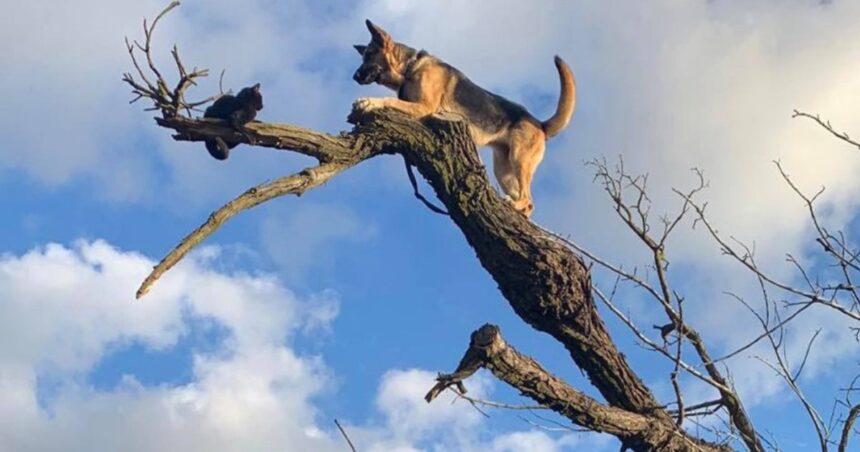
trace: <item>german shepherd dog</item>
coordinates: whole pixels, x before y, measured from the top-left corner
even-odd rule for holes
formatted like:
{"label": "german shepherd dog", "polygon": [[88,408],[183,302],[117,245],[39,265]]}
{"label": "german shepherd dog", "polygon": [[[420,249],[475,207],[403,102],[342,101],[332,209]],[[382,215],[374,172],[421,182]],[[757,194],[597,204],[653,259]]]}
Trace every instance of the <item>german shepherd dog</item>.
{"label": "german shepherd dog", "polygon": [[397,98],[359,98],[354,107],[366,111],[387,107],[396,109],[418,118],[438,113],[451,113],[461,116],[467,121],[471,135],[477,148],[489,145],[493,150],[494,173],[502,189],[517,210],[528,217],[534,210],[531,192],[532,178],[544,155],[546,141],[559,133],[567,126],[574,112],[576,95],[574,78],[570,68],[558,55],[555,60],[561,83],[561,94],[555,114],[546,121],[537,120],[522,106],[479,87],[458,70],[424,51],[419,51],[395,41],[384,30],[367,20],[366,24],[373,38],[368,45],[354,45],[355,49],[362,55],[363,61],[352,77],[361,85],[376,83],[397,91]]}

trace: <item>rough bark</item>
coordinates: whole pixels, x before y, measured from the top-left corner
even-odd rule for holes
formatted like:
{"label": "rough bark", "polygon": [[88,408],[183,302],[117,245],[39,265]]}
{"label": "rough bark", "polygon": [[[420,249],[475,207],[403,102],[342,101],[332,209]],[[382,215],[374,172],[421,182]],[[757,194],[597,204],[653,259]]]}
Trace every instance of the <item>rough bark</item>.
{"label": "rough bark", "polygon": [[204,121],[181,118],[158,119],[159,125],[179,130],[176,139],[194,141],[219,136],[229,141],[250,142],[259,146],[293,150],[326,162],[336,161],[348,166],[379,154],[401,154],[414,165],[431,186],[475,251],[480,262],[498,284],[502,293],[519,316],[533,327],[551,335],[565,346],[578,366],[584,370],[608,403],[634,412],[663,415],[655,398],[632,370],[614,345],[596,308],[590,289],[590,275],[582,259],[550,237],[516,211],[492,188],[483,165],[463,123],[430,117],[421,123],[391,110],[362,115],[356,112],[350,119],[357,123],[352,133],[334,136],[286,125],[250,123],[245,133],[236,132],[217,121]]}
{"label": "rough bark", "polygon": [[[629,366],[623,356],[614,345],[592,299],[588,270],[581,258],[545,234],[531,222],[517,212],[493,189],[463,123],[429,118],[423,124],[398,115],[387,115],[384,121],[374,120],[358,125],[355,132],[371,139],[371,144],[384,143],[386,151],[402,154],[414,165],[430,184],[473,249],[482,265],[491,275],[517,314],[534,328],[549,334],[563,344],[579,367],[585,370],[591,381],[610,404],[634,412],[662,415],[657,401]],[[390,126],[396,127],[396,133],[390,134]]]}
{"label": "rough bark", "polygon": [[575,389],[559,378],[545,370],[533,359],[518,352],[503,339],[497,326],[487,324],[473,332],[469,346],[455,372],[449,375],[441,375],[436,386],[426,395],[428,403],[445,389],[453,385],[458,385],[480,368],[487,368],[498,378],[518,390],[524,395],[568,418],[576,424],[597,432],[607,433],[619,438],[626,447],[636,451],[658,450],[665,451],[708,450],[723,450],[719,447],[703,443],[679,433],[676,428],[660,419],[605,405]]}
{"label": "rough bark", "polygon": [[[499,361],[494,368],[500,378],[510,378],[523,392],[575,421],[596,415],[602,423],[590,423],[587,427],[614,434],[635,450],[721,450],[718,446],[706,444],[692,438],[677,426],[628,364],[611,339],[592,298],[589,271],[580,257],[547,235],[517,211],[492,188],[483,165],[463,123],[434,117],[419,122],[395,111],[383,110],[368,113],[354,112],[350,119],[356,126],[351,132],[331,135],[292,126],[252,122],[240,134],[218,121],[197,120],[180,117],[157,118],[158,125],[177,130],[176,140],[200,141],[218,136],[226,140],[295,151],[317,159],[324,164],[336,164],[338,172],[380,154],[401,154],[427,180],[475,252],[483,267],[489,272],[516,313],[531,326],[550,335],[562,344],[607,402],[608,406],[599,404],[559,381],[551,387],[560,391],[552,397],[543,391],[545,384],[527,390],[530,372],[540,368],[533,360],[517,355],[517,360]],[[581,402],[581,412],[575,413],[560,403],[550,403],[553,397],[571,397]],[[210,229],[196,238],[198,242],[215,229]],[[585,413],[590,405],[598,412]]]}

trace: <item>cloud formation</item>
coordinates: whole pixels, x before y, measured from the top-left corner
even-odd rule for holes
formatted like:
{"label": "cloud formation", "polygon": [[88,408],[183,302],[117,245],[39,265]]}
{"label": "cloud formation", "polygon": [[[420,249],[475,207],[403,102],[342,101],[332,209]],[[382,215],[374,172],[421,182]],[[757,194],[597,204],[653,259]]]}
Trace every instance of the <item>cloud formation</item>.
{"label": "cloud formation", "polygon": [[[209,451],[284,450],[342,451],[342,439],[316,407],[313,398],[335,389],[332,374],[319,356],[302,356],[292,347],[293,338],[325,328],[337,313],[338,299],[329,291],[302,301],[272,277],[213,271],[209,265],[219,250],[209,247],[175,268],[144,301],[132,300],[133,289],[153,263],[136,253],[121,251],[102,241],[80,242],[69,248],[53,243],[18,256],[6,255],[0,258],[0,323],[5,339],[0,347],[0,444],[5,450],[73,450],[110,451],[205,450]],[[558,451],[554,438],[530,432],[503,432],[484,440],[486,426],[481,415],[465,402],[453,404],[449,394],[429,406],[421,397],[435,380],[431,371],[394,369],[382,377],[376,401],[380,419],[348,424],[366,450],[438,450],[452,444],[459,450],[475,450],[503,450],[513,444],[535,444],[538,451]],[[208,322],[226,332],[214,347],[194,344],[190,382],[176,384],[143,385],[133,374],[125,374],[114,388],[104,389],[88,383],[87,374],[112,352],[135,343],[153,350],[171,350],[201,322]],[[486,376],[470,379],[470,388],[476,396],[488,396],[492,385]],[[44,398],[45,381],[52,381],[51,398]]]}
{"label": "cloud formation", "polygon": [[[787,279],[791,274],[781,263],[785,251],[803,257],[809,243],[803,208],[780,179],[771,162],[779,158],[804,191],[826,184],[823,219],[832,229],[844,226],[855,215],[860,160],[811,123],[788,119],[793,107],[818,112],[848,131],[860,121],[860,111],[847,101],[859,94],[856,29],[860,6],[855,2],[770,1],[678,2],[662,0],[640,5],[622,1],[587,3],[548,0],[529,4],[513,1],[438,2],[381,0],[362,1],[347,15],[324,13],[305,2],[257,0],[239,3],[220,0],[184,6],[164,22],[157,39],[166,58],[169,43],[178,42],[187,62],[227,72],[228,87],[261,79],[267,99],[263,118],[337,130],[353,94],[371,92],[351,86],[341,55],[355,58],[349,45],[368,40],[361,19],[369,16],[405,42],[428,50],[463,70],[477,82],[528,106],[539,118],[550,115],[558,90],[550,56],[558,52],[572,64],[579,84],[579,109],[568,132],[552,141],[536,180],[537,219],[618,260],[637,264],[639,255],[581,161],[595,157],[623,154],[629,170],[650,173],[655,213],[672,210],[678,203],[668,188],[690,184],[689,167],[701,167],[711,181],[709,212],[720,229],[756,244],[760,261]],[[176,429],[167,419],[178,419],[202,433],[211,422],[232,424],[225,432],[243,432],[247,413],[261,409],[277,420],[292,412],[269,400],[251,407],[270,384],[285,382],[301,387],[285,404],[306,409],[321,386],[298,384],[306,379],[325,382],[328,370],[315,358],[301,357],[275,340],[312,324],[323,328],[337,313],[335,301],[311,315],[291,293],[270,279],[212,273],[201,259],[160,284],[162,303],[154,296],[143,305],[121,302],[151,262],[96,241],[70,249],[56,245],[4,260],[3,313],[0,323],[16,339],[0,346],[4,362],[1,394],[20,414],[14,424],[34,440],[49,441],[46,429],[67,429],[71,445],[85,424],[73,424],[72,413],[84,406],[122,432],[121,418],[105,414],[118,406],[154,417],[153,429]],[[172,142],[137,106],[127,107],[128,93],[117,77],[130,67],[120,37],[138,33],[140,17],[157,12],[164,2],[129,3],[90,0],[72,5],[16,4],[16,19],[0,30],[0,52],[9,63],[0,74],[0,91],[7,106],[0,113],[0,133],[7,138],[0,152],[0,168],[22,172],[50,188],[86,179],[106,198],[137,202],[157,192],[159,203],[190,202],[192,206],[221,200],[294,164],[276,153],[239,152],[228,167],[208,159],[202,149]],[[228,356],[200,356],[194,368],[195,385],[179,388],[142,388],[132,378],[113,393],[94,392],[79,380],[114,342],[138,341],[154,348],[171,347],[189,328],[181,309],[217,319],[231,331]],[[684,281],[692,320],[720,349],[739,344],[751,329],[742,308],[721,296],[723,289],[749,294],[756,285],[719,257],[715,246],[698,232],[682,232],[670,247],[670,258]],[[296,218],[264,221],[261,237],[284,267],[305,263],[331,240],[362,236],[355,213],[326,206],[303,207]],[[809,370],[826,373],[838,357],[855,349],[841,322],[818,311],[796,326],[802,332],[827,327]],[[744,391],[767,398],[781,389],[765,368],[746,362],[733,375]],[[54,405],[56,416],[48,419],[36,403],[40,371],[72,376]],[[331,441],[310,415],[295,422],[305,428],[284,433],[290,441]],[[244,369],[263,375],[249,388],[233,388]],[[806,334],[796,334],[789,344],[794,354],[802,353]],[[250,302],[250,309],[218,300],[225,294]],[[249,391],[236,401],[218,392],[226,388]],[[218,407],[235,405],[238,418],[220,417]],[[415,375],[394,373],[388,377],[407,385]],[[280,302],[271,305],[255,298],[261,292]],[[541,442],[540,434],[523,434],[518,439]],[[332,55],[332,64],[318,62],[318,54]],[[650,306],[633,305],[634,312],[654,312]],[[259,441],[284,441],[276,434]],[[296,240],[282,242],[285,230]],[[200,90],[213,92],[214,80]]]}
{"label": "cloud formation", "polygon": [[333,265],[335,249],[341,242],[366,242],[374,239],[376,235],[376,227],[361,218],[352,209],[343,206],[323,204],[300,204],[288,209],[279,209],[280,215],[270,215],[260,225],[262,246],[271,257],[284,271],[288,278],[299,281],[311,270],[322,268],[329,271]]}
{"label": "cloud formation", "polygon": [[[137,254],[120,251],[103,242],[79,242],[73,249],[53,244],[19,256],[5,256],[0,263],[0,309],[4,314],[0,321],[8,339],[0,353],[0,414],[4,447],[20,450],[273,450],[291,443],[303,451],[333,444],[326,434],[314,428],[316,411],[309,399],[329,383],[329,372],[317,357],[299,355],[287,345],[298,329],[318,320],[318,305],[336,305],[336,298],[316,299],[311,307],[271,278],[208,271],[207,258],[215,257],[213,248],[176,268],[145,301],[133,301],[132,289],[153,263]],[[113,349],[136,343],[152,349],[171,349],[193,326],[192,318],[215,323],[228,331],[221,345],[211,353],[195,352],[191,383],[175,386],[146,387],[127,374],[116,389],[101,392],[85,382],[87,373]],[[60,383],[48,407],[39,405],[40,380],[47,378]]]}
{"label": "cloud formation", "polygon": [[[141,2],[115,2],[104,0],[85,0],[76,4],[35,2],[15,6],[16,18],[0,31],[0,53],[8,63],[0,77],[0,92],[6,106],[0,113],[0,133],[7,137],[0,151],[0,170],[18,170],[44,187],[53,188],[82,183],[104,200],[130,202],[152,201],[153,191],[166,202],[173,198],[196,205],[236,193],[294,163],[284,161],[283,155],[237,153],[230,165],[219,164],[191,145],[174,142],[165,131],[154,128],[144,100],[129,107],[130,89],[119,79],[123,72],[133,71],[122,38],[142,39],[141,22],[144,17],[152,19],[167,2],[149,0]],[[261,80],[267,103],[261,118],[300,122],[309,126],[329,128],[344,122],[346,107],[351,103],[342,94],[342,87],[351,85],[347,76],[340,85],[325,69],[307,67],[307,60],[331,44],[327,38],[312,38],[328,18],[324,11],[302,1],[279,2],[258,0],[239,3],[223,1],[184,4],[161,21],[155,35],[153,57],[169,81],[176,75],[169,53],[172,43],[177,43],[186,65],[210,68],[212,73],[190,96],[204,98],[217,92],[219,71],[226,69],[224,89],[237,89]],[[345,112],[331,117],[332,110]]]}

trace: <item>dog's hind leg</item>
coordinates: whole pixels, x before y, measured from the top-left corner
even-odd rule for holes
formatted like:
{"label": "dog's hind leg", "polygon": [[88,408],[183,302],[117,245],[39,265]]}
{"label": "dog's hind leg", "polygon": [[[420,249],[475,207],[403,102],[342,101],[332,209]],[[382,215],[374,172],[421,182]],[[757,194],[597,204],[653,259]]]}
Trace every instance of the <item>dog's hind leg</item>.
{"label": "dog's hind leg", "polygon": [[494,174],[499,185],[502,190],[512,203],[519,198],[520,191],[519,184],[510,161],[510,149],[508,145],[500,143],[496,144],[491,145],[493,152],[493,166]]}
{"label": "dog's hind leg", "polygon": [[545,137],[542,131],[536,126],[530,123],[518,124],[512,134],[511,143],[510,162],[518,184],[520,196],[515,199],[514,207],[528,217],[534,210],[531,188],[534,173],[544,157],[545,149]]}

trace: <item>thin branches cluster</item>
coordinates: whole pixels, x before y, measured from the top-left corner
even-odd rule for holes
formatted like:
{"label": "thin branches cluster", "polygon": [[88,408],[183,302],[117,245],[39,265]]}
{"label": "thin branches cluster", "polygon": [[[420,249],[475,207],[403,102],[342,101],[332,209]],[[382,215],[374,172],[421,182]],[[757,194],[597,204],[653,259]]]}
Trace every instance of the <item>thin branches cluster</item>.
{"label": "thin branches cluster", "polygon": [[[165,118],[180,115],[184,110],[189,117],[192,110],[215,100],[218,96],[211,96],[202,100],[190,102],[186,100],[185,93],[192,86],[196,86],[196,80],[209,74],[208,69],[199,69],[195,67],[189,72],[180,58],[177,46],[173,46],[171,53],[179,74],[179,81],[171,88],[166,80],[154,63],[152,53],[152,39],[155,28],[160,20],[169,12],[180,5],[180,1],[172,1],[149,25],[145,18],[143,24],[144,39],[143,44],[136,40],[131,41],[126,37],[125,43],[137,77],[129,72],[123,74],[122,80],[132,87],[132,92],[135,96],[129,103],[133,103],[143,98],[149,99],[154,105],[146,110],[160,111]],[[139,60],[140,53],[145,63],[149,76]]]}
{"label": "thin branches cluster", "polygon": [[[756,431],[733,386],[727,360],[752,350],[761,342],[772,353],[752,356],[778,374],[803,408],[817,437],[820,449],[825,452],[835,446],[840,452],[846,450],[860,407],[856,400],[858,375],[835,399],[828,417],[822,416],[806,395],[799,382],[821,329],[813,333],[799,362],[792,364],[787,348],[787,326],[815,305],[833,310],[855,322],[860,322],[860,294],[854,281],[860,276],[860,252],[844,232],[830,230],[821,221],[816,204],[825,188],[810,196],[800,190],[778,160],[773,163],[787,185],[804,203],[820,253],[815,260],[818,271],[807,268],[792,254],[786,254],[786,261],[795,268],[799,284],[778,279],[756,261],[754,248],[735,238],[722,236],[706,214],[707,203],[699,200],[701,192],[709,186],[701,170],[693,168],[696,184],[687,191],[672,189],[682,203],[676,215],[659,217],[658,228],[652,227],[646,175],[633,175],[626,170],[623,159],[612,169],[604,159],[588,162],[595,170],[595,180],[603,186],[618,217],[649,252],[651,259],[646,271],[629,270],[600,257],[566,237],[546,231],[564,244],[589,258],[594,264],[613,275],[613,282],[607,290],[596,284],[593,289],[596,296],[634,335],[646,349],[659,354],[671,364],[669,379],[675,394],[675,401],[666,406],[680,425],[685,421],[706,429],[724,441],[741,440],[749,450],[780,449],[777,441]],[[758,283],[760,299],[754,302],[730,291],[724,293],[744,306],[760,327],[760,331],[740,346],[714,358],[699,334],[684,318],[684,297],[670,286],[669,263],[666,258],[667,240],[678,224],[688,215],[693,215],[693,227],[701,226],[719,246],[722,254],[729,257],[752,275]],[[618,306],[616,300],[621,284],[629,284],[646,294],[666,315],[667,323],[653,326],[660,338],[655,338]],[[713,387],[720,396],[716,399],[686,405],[679,382],[681,371]],[[816,115],[795,111],[793,117],[811,119],[844,143],[860,149],[860,145],[843,132],[836,131],[829,122]],[[699,418],[716,416],[720,422],[701,422]],[[859,341],[860,327],[850,327]],[[721,423],[725,428],[715,429]]]}

